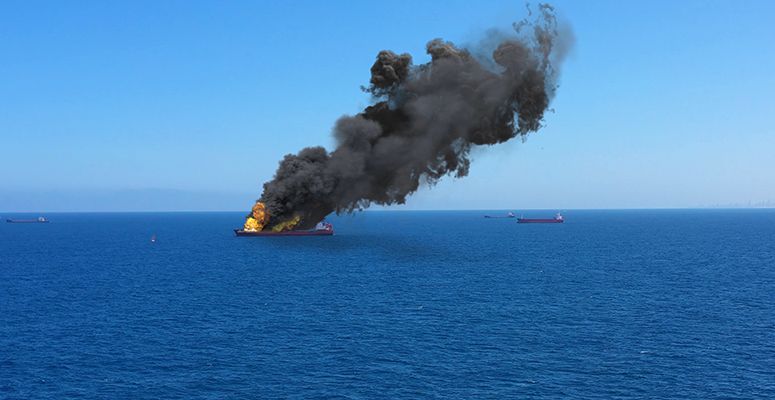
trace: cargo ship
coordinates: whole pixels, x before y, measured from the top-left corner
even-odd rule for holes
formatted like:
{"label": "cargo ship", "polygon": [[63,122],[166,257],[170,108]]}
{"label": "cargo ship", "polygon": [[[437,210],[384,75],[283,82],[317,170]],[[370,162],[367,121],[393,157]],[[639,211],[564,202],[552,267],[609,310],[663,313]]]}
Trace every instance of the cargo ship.
{"label": "cargo ship", "polygon": [[565,218],[558,212],[554,218],[525,218],[521,217],[517,219],[517,223],[563,223]]}
{"label": "cargo ship", "polygon": [[243,229],[235,229],[234,231],[236,236],[330,236],[334,234],[334,230],[332,224],[325,222],[320,222],[314,229],[308,230],[291,230],[275,232],[270,230],[266,231],[263,230],[259,231],[247,231]]}
{"label": "cargo ship", "polygon": [[504,215],[485,215],[484,218],[491,218],[495,219],[504,218],[514,218],[516,217],[514,213],[510,212],[508,214]]}
{"label": "cargo ship", "polygon": [[6,219],[7,224],[8,223],[47,223],[50,221],[43,217],[40,217],[36,219]]}

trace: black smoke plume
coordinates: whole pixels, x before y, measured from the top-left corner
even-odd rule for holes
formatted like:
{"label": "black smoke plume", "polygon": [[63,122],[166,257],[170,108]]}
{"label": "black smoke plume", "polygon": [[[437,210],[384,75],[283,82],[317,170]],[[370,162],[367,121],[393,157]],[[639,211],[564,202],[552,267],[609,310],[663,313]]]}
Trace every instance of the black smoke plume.
{"label": "black smoke plume", "polygon": [[302,221],[296,228],[309,228],[333,212],[349,212],[367,207],[372,203],[387,205],[401,203],[424,183],[433,184],[446,175],[467,176],[470,165],[469,155],[473,146],[494,145],[539,130],[555,89],[557,71],[552,62],[558,63],[562,55],[557,53],[557,25],[552,6],[542,4],[534,17],[514,24],[515,33],[500,36],[488,60],[474,56],[472,52],[440,39],[431,40],[426,47],[432,61],[421,65],[413,65],[411,55],[382,50],[371,68],[370,86],[364,89],[373,96],[374,103],[355,116],[343,116],[336,122],[333,132],[338,147],[330,153],[321,147],[306,147],[297,154],[285,156],[272,180],[264,184],[261,201],[265,203],[273,225],[299,215]]}

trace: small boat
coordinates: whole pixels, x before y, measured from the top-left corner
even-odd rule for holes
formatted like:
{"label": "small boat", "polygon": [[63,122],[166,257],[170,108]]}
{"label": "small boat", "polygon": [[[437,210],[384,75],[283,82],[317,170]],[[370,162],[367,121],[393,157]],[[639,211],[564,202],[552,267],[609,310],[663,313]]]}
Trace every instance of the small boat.
{"label": "small boat", "polygon": [[514,218],[516,217],[514,213],[512,212],[510,212],[505,215],[506,216],[500,215],[495,216],[491,215],[485,215],[484,218],[489,218],[487,219],[493,218],[491,219],[506,218]]}
{"label": "small boat", "polygon": [[7,224],[8,223],[50,223],[48,222],[50,221],[43,217],[40,217],[36,219],[6,219]]}
{"label": "small boat", "polygon": [[537,218],[525,218],[521,217],[517,219],[517,223],[563,223],[564,219],[562,215],[558,212],[554,218],[543,218],[545,219]]}
{"label": "small boat", "polygon": [[330,236],[334,234],[334,230],[332,224],[325,222],[320,222],[314,229],[308,230],[291,230],[275,232],[270,230],[268,231],[248,231],[241,229],[235,229],[234,231],[236,236],[310,236]]}
{"label": "small boat", "polygon": [[157,235],[153,234],[150,240],[151,243],[155,243],[156,241],[156,236]]}

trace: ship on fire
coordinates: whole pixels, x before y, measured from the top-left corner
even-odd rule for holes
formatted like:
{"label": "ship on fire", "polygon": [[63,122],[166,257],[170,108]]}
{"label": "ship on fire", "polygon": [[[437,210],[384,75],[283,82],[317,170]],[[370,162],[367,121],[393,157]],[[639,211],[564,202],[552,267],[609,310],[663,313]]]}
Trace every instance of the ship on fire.
{"label": "ship on fire", "polygon": [[298,230],[294,229],[301,221],[301,217],[297,215],[288,220],[280,222],[272,226],[269,223],[270,217],[263,202],[256,202],[247,218],[243,228],[234,230],[236,236],[330,236],[334,234],[333,225],[325,221],[319,222],[313,229],[305,230]]}
{"label": "ship on fire", "polygon": [[330,236],[334,234],[333,226],[329,223],[325,222],[321,222],[313,230],[289,230],[276,232],[271,230],[265,231],[246,231],[243,229],[235,229],[234,231],[236,236]]}

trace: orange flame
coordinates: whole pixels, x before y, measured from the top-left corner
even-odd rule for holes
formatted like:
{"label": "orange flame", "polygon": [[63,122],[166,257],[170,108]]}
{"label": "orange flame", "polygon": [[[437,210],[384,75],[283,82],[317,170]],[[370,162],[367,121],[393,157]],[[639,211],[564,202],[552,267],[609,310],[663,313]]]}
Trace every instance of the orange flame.
{"label": "orange flame", "polygon": [[262,202],[256,202],[252,208],[250,216],[247,218],[243,228],[246,231],[261,231],[269,222],[269,215],[266,211],[265,206]]}
{"label": "orange flame", "polygon": [[[243,230],[250,232],[255,232],[264,230],[268,225],[270,218],[269,214],[263,202],[256,202],[251,211],[251,213],[247,218],[244,225]],[[278,223],[270,229],[274,232],[279,232],[291,230],[297,226],[301,222],[301,218],[299,215],[295,215],[294,217],[288,220]]]}

